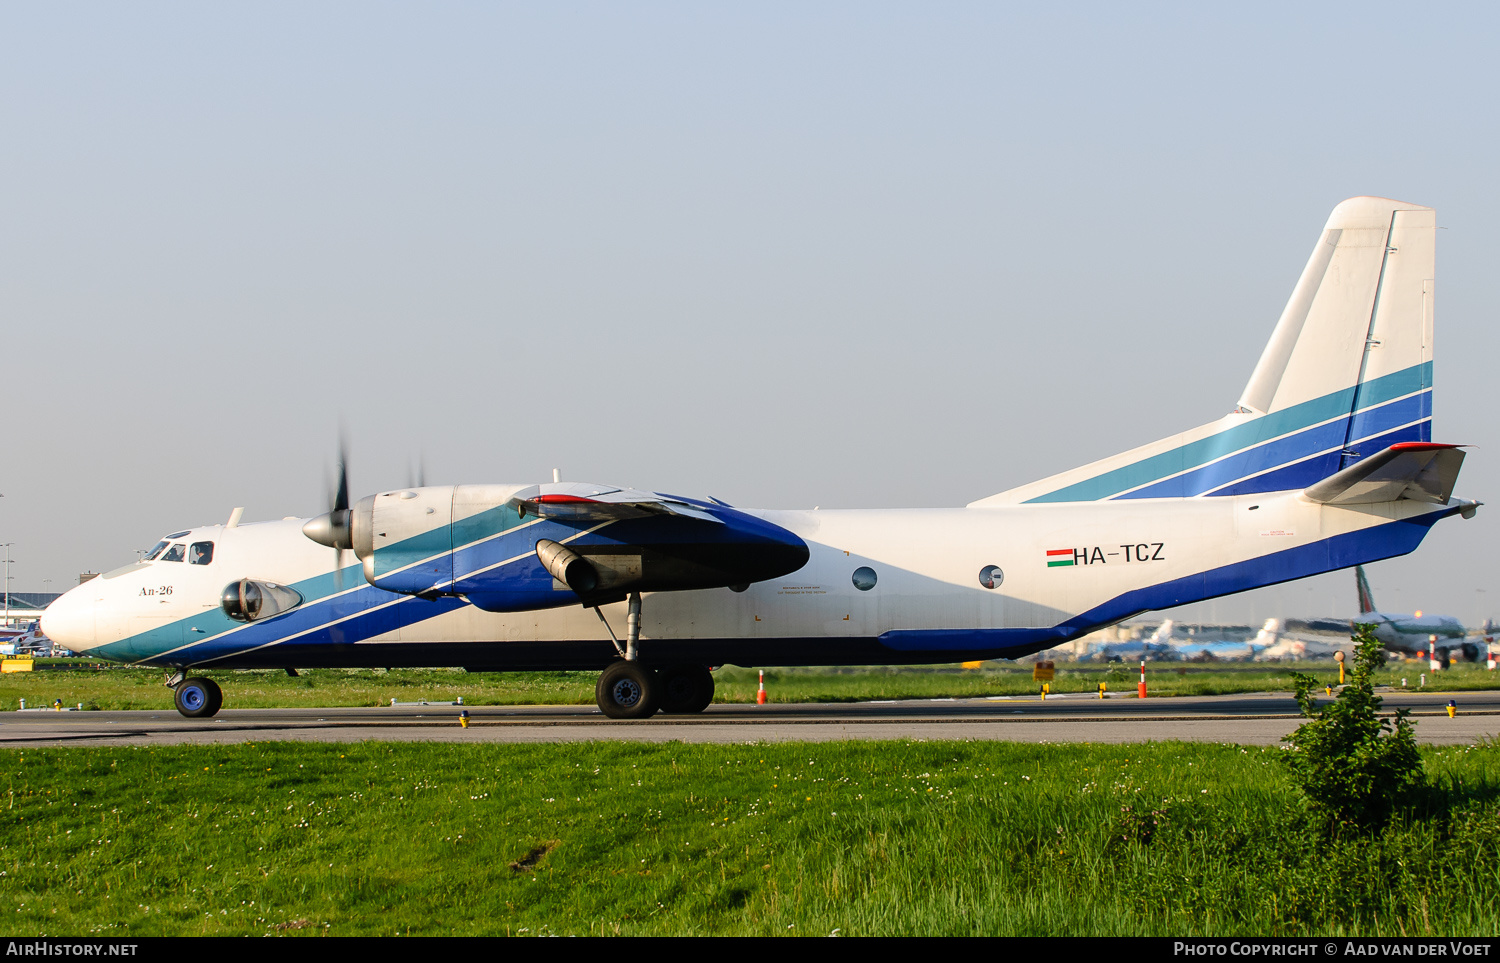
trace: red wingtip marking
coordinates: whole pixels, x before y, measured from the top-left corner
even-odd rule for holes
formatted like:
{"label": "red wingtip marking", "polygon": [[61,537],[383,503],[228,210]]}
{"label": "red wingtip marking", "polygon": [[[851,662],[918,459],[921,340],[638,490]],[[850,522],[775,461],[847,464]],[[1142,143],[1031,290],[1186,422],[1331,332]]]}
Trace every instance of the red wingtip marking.
{"label": "red wingtip marking", "polygon": [[1454,449],[1466,446],[1455,444],[1449,444],[1426,442],[1407,442],[1394,444],[1389,447],[1396,451],[1423,451]]}

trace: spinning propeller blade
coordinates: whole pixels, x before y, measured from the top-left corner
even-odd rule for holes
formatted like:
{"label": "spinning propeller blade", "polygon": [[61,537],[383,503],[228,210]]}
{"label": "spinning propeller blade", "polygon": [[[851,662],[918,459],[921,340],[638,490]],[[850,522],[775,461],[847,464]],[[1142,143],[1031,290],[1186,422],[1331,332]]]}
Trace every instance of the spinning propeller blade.
{"label": "spinning propeller blade", "polygon": [[337,485],[330,498],[330,509],[327,513],[308,520],[303,527],[303,533],[311,540],[334,549],[335,555],[334,583],[336,591],[343,591],[343,551],[353,548],[351,529],[352,513],[349,506],[348,461],[346,444],[341,439],[339,448]]}
{"label": "spinning propeller blade", "polygon": [[334,540],[335,561],[334,578],[336,591],[343,591],[343,546],[348,540],[350,514],[349,509],[349,492],[347,464],[348,460],[346,443],[341,437],[339,446],[337,487],[330,512],[330,520],[335,531],[342,533],[342,537]]}

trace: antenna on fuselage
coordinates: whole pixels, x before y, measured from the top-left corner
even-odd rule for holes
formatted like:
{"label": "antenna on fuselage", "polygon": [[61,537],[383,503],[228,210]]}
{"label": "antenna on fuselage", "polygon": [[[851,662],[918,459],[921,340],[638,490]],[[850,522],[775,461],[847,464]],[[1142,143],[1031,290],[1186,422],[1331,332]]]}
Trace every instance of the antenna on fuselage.
{"label": "antenna on fuselage", "polygon": [[225,529],[232,529],[237,527],[243,515],[244,507],[235,507],[231,512],[229,518],[225,525]]}
{"label": "antenna on fuselage", "polygon": [[554,468],[552,471],[552,479],[553,483],[560,483],[560,469]]}

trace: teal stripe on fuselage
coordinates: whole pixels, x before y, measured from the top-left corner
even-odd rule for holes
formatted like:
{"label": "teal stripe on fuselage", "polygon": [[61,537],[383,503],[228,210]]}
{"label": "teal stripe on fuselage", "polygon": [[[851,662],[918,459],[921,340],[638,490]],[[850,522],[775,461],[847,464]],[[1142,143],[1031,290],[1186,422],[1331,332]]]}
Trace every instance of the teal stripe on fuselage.
{"label": "teal stripe on fuselage", "polygon": [[[89,654],[114,661],[133,662],[152,659],[174,650],[182,650],[184,662],[192,663],[191,648],[234,631],[273,623],[269,621],[246,624],[231,620],[220,609],[206,609],[199,613],[93,649]],[[525,522],[510,505],[500,505],[452,523],[452,544],[462,547],[519,526]],[[444,525],[399,542],[376,554],[392,552],[416,562],[449,552],[449,525]],[[303,602],[295,612],[334,595],[339,591],[333,571],[328,572],[288,585],[302,596]],[[359,563],[343,568],[343,585],[345,590],[366,584]]]}
{"label": "teal stripe on fuselage", "polygon": [[518,527],[526,522],[508,502],[466,518],[454,521],[452,525],[452,543],[455,549],[509,530]]}
{"label": "teal stripe on fuselage", "polygon": [[[1208,437],[1030,499],[1026,503],[1072,502],[1101,500],[1181,472],[1196,468],[1232,453],[1340,416],[1347,416],[1355,400],[1355,386],[1263,416]],[[1432,364],[1427,362],[1365,383],[1360,393],[1361,408],[1369,408],[1432,386]]]}
{"label": "teal stripe on fuselage", "polygon": [[505,503],[453,522],[445,524],[375,550],[375,572],[378,577],[453,551],[520,526],[526,522],[511,504]]}
{"label": "teal stripe on fuselage", "polygon": [[[91,649],[89,655],[121,662],[134,662],[152,659],[174,650],[183,650],[183,663],[191,664],[190,647],[219,638],[227,633],[275,623],[283,617],[251,623],[242,623],[228,618],[220,608],[208,609],[160,627]],[[328,572],[288,585],[302,597],[303,601],[293,612],[300,611],[337,593],[335,573]],[[365,584],[359,563],[343,568],[343,583],[346,588]]]}
{"label": "teal stripe on fuselage", "polygon": [[449,525],[445,524],[439,527],[374,550],[374,570],[377,577],[382,576],[420,562],[425,559],[449,552],[451,548]]}

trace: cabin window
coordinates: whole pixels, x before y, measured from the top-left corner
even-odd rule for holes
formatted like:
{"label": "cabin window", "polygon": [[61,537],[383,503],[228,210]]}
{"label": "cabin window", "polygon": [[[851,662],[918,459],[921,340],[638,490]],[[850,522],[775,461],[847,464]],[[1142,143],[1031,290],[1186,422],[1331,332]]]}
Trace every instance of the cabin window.
{"label": "cabin window", "polygon": [[144,556],[144,560],[148,561],[156,559],[169,545],[168,541],[163,540],[156,544],[149,553]]}
{"label": "cabin window", "polygon": [[180,562],[184,560],[186,550],[186,546],[181,543],[173,543],[161,557],[161,561],[172,562]]}
{"label": "cabin window", "polygon": [[997,566],[993,565],[988,565],[980,570],[979,577],[979,581],[982,587],[993,590],[998,587],[1003,583],[1004,575],[1003,571]]}
{"label": "cabin window", "polygon": [[876,585],[877,577],[875,570],[867,566],[861,566],[855,570],[852,576],[853,585],[860,591],[869,591]]}
{"label": "cabin window", "polygon": [[191,545],[188,551],[188,564],[207,565],[212,561],[214,546],[213,542],[198,542]]}

